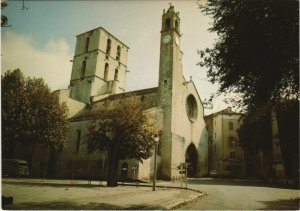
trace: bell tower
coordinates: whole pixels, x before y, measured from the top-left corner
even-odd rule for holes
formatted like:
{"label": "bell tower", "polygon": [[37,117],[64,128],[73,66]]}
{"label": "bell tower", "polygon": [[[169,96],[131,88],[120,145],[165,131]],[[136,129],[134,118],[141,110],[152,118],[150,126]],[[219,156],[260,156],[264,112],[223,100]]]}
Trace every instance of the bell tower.
{"label": "bell tower", "polygon": [[172,129],[174,124],[173,117],[174,109],[178,103],[175,98],[181,95],[183,81],[182,64],[182,53],[180,49],[180,23],[179,12],[175,12],[174,7],[171,4],[167,11],[163,10],[161,31],[160,50],[159,75],[158,94],[158,105],[163,107],[163,124],[161,142],[161,170],[160,174],[163,179],[168,179],[172,176],[173,160],[174,155],[172,155],[173,147],[173,133]]}
{"label": "bell tower", "polygon": [[160,45],[160,51],[159,74],[159,91],[160,99],[158,104],[163,105],[167,105],[171,102],[167,100],[170,100],[172,89],[175,85],[174,83],[178,77],[182,77],[182,53],[180,49],[180,23],[179,12],[174,12],[174,6],[171,5],[167,12],[164,10],[162,18],[161,38]]}
{"label": "bell tower", "polygon": [[121,93],[125,91],[125,86],[127,67],[127,56],[129,47],[103,28],[100,27],[81,34],[77,36],[76,46],[72,69],[70,84],[70,98],[85,103],[89,103],[98,99],[105,95]]}

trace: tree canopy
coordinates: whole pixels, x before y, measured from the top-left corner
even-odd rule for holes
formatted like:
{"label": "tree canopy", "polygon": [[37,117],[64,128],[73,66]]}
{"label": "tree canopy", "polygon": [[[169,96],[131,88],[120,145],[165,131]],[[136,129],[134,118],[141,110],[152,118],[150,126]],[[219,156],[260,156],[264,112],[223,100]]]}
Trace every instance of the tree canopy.
{"label": "tree canopy", "polygon": [[[287,175],[298,180],[299,176],[297,171],[299,164],[299,108],[297,99],[276,105],[278,123],[279,135],[283,158]],[[271,126],[270,117],[270,113],[266,113],[263,115],[257,115],[249,111],[243,119],[243,123],[238,131],[239,138],[242,145],[247,154],[251,156],[256,155],[260,149],[267,159],[271,159],[272,153]]]}
{"label": "tree canopy", "polygon": [[[2,11],[1,18],[1,27],[8,27],[11,25],[8,25],[8,20],[7,16],[3,15],[3,13]],[[7,6],[8,6],[7,2],[6,2],[3,0],[1,0],[1,10],[2,10]]]}
{"label": "tree canopy", "polygon": [[38,145],[42,147],[50,147],[60,148],[63,146],[65,139],[65,135],[68,129],[67,110],[66,105],[59,103],[58,96],[52,94],[48,86],[44,83],[43,79],[29,78],[25,78],[20,69],[17,69],[13,71],[8,71],[1,77],[2,99],[2,151],[4,157],[12,157],[15,145],[18,142],[26,146],[34,146]]}
{"label": "tree canopy", "polygon": [[156,126],[153,117],[149,112],[144,112],[147,107],[147,103],[141,102],[140,98],[133,95],[127,94],[115,100],[105,102],[106,108],[91,113],[90,115],[94,120],[88,125],[88,136],[87,147],[89,152],[94,152],[98,150],[107,152],[108,158],[108,186],[113,186],[117,185],[116,180],[116,171],[119,159],[133,158],[141,161],[150,157],[152,152],[154,142],[153,137],[157,132]]}
{"label": "tree canopy", "polygon": [[267,103],[289,99],[295,99],[298,97],[299,81],[299,35],[299,2],[295,0],[284,1],[280,0],[235,0],[229,1],[209,0],[204,4],[199,4],[200,8],[203,13],[212,17],[213,21],[210,31],[217,33],[219,37],[213,47],[199,51],[201,60],[198,64],[208,68],[207,76],[212,83],[220,83],[219,93],[237,93],[242,97],[235,101],[236,105],[252,110]]}

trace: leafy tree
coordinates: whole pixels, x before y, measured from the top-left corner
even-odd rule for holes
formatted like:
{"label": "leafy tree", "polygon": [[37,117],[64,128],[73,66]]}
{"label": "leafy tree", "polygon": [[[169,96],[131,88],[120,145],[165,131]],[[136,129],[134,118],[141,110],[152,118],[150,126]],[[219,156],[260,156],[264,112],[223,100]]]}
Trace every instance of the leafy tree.
{"label": "leafy tree", "polygon": [[201,10],[203,13],[212,17],[213,21],[210,31],[218,34],[219,38],[212,48],[208,48],[199,52],[201,58],[199,65],[209,68],[207,75],[211,82],[220,84],[218,93],[235,93],[242,97],[232,100],[239,106],[243,106],[249,110],[261,107],[270,102],[271,103],[298,97],[299,83],[299,75],[298,71],[299,65],[299,2],[295,0],[284,1],[280,0],[234,0],[230,1],[208,0],[206,4],[200,5]]}
{"label": "leafy tree", "polygon": [[[234,104],[245,109],[248,113],[245,118],[240,130],[239,135],[245,150],[250,152],[254,152],[260,149],[267,155],[272,150],[271,139],[271,131],[270,127],[271,123],[270,115],[272,108],[280,106],[295,99],[298,108],[299,72],[299,4],[298,0],[291,0],[287,1],[277,0],[226,0],[222,1],[216,0],[209,0],[204,4],[199,7],[203,13],[212,17],[214,21],[209,31],[216,32],[219,36],[219,38],[212,48],[208,48],[199,52],[201,60],[198,65],[208,68],[207,76],[212,83],[218,82],[220,85],[217,95],[221,93],[235,93],[237,97],[231,100]],[[285,120],[285,125],[279,125],[279,133],[281,140],[281,144],[283,151],[288,151],[286,147],[291,146],[295,144],[288,144],[287,140],[292,140],[284,131],[286,127],[293,126],[294,122]],[[298,135],[298,131],[292,130],[294,138]],[[280,113],[277,107],[277,116],[280,117]],[[284,160],[287,154],[283,152]]]}
{"label": "leafy tree", "polygon": [[[11,25],[8,25],[8,20],[7,16],[6,16],[2,14],[1,15],[1,27],[8,27]],[[8,5],[7,2],[6,2],[3,0],[1,0],[1,11],[3,9]]]}
{"label": "leafy tree", "polygon": [[106,107],[104,110],[96,111],[92,111],[91,116],[94,120],[88,125],[88,135],[87,148],[90,153],[98,150],[107,152],[108,160],[108,167],[107,186],[117,186],[117,168],[119,160],[127,158],[133,158],[141,161],[150,157],[151,155],[151,149],[153,149],[153,137],[157,131],[151,114],[144,111],[147,107],[147,103],[142,103],[139,98],[138,98],[133,95],[126,95],[118,99],[116,99],[109,103],[105,103]]}
{"label": "leafy tree", "polygon": [[272,145],[271,146],[272,141],[271,136],[271,131],[270,114],[264,115],[265,116],[260,115],[258,119],[256,114],[249,112],[251,113],[249,113],[243,117],[243,122],[241,126],[238,130],[238,132],[239,138],[243,148],[245,149],[248,154],[253,155],[257,154],[259,150],[261,150],[266,154],[270,154]]}
{"label": "leafy tree", "polygon": [[25,78],[20,69],[17,69],[13,71],[8,71],[1,77],[2,99],[2,149],[3,157],[11,158],[13,155],[14,149],[17,142],[25,146],[31,147],[32,149],[36,146],[43,147],[53,147],[57,149],[63,146],[68,126],[67,113],[67,106],[59,103],[58,96],[52,94],[48,86],[44,83],[43,79],[29,78]]}
{"label": "leafy tree", "polygon": [[293,101],[288,101],[279,105],[278,106],[278,126],[280,133],[279,132],[280,141],[285,167],[286,172],[288,176],[295,179],[298,184],[299,178],[299,104],[297,100],[291,100]]}
{"label": "leafy tree", "polygon": [[[290,178],[294,178],[298,180],[299,176],[298,170],[299,162],[299,108],[297,100],[291,100],[284,103],[276,104],[276,110],[277,110],[280,145],[281,146],[285,169],[287,174]],[[238,131],[239,138],[244,149],[248,155],[252,156],[257,154],[260,149],[264,153],[265,158],[271,160],[272,152],[272,147],[270,113],[263,111],[263,114],[258,114],[256,110],[255,112],[249,112],[243,119],[243,123]]]}
{"label": "leafy tree", "polygon": [[25,96],[25,79],[23,75],[20,70],[16,70],[12,72],[6,72],[4,76],[1,77],[1,86],[2,94],[1,98],[2,102],[1,101],[2,107],[2,154],[4,158],[12,158],[16,142],[22,142],[22,137],[20,132],[23,119],[24,119],[23,115],[23,111],[25,108],[22,103]]}

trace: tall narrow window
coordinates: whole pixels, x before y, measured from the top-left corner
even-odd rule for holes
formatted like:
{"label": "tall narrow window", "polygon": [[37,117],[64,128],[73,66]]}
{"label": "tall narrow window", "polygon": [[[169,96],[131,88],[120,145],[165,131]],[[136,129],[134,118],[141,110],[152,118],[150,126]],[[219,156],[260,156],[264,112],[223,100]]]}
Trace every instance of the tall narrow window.
{"label": "tall narrow window", "polygon": [[86,38],[85,47],[85,52],[88,52],[89,45],[90,39],[90,37],[88,37]]}
{"label": "tall narrow window", "polygon": [[228,127],[229,125],[229,130],[233,130],[233,122],[229,122]]}
{"label": "tall narrow window", "polygon": [[115,71],[114,80],[118,80],[118,69],[115,69]]}
{"label": "tall narrow window", "polygon": [[170,18],[166,19],[165,25],[166,23],[166,28],[167,30],[170,29],[171,25]]}
{"label": "tall narrow window", "polygon": [[76,149],[77,153],[78,152],[80,148],[81,135],[81,131],[79,128],[77,131],[77,136]]}
{"label": "tall narrow window", "polygon": [[175,29],[178,33],[179,31],[179,25],[177,20],[175,20]]}
{"label": "tall narrow window", "polygon": [[106,54],[109,55],[110,55],[111,45],[111,40],[109,39],[107,39],[107,43]]}
{"label": "tall narrow window", "polygon": [[235,138],[233,136],[229,136],[231,137],[228,137],[228,146],[233,147],[235,147]]}
{"label": "tall narrow window", "polygon": [[121,52],[121,48],[118,44],[117,49],[117,51],[116,60],[120,61]]}
{"label": "tall narrow window", "polygon": [[104,80],[107,81],[108,79],[108,75],[109,67],[108,63],[105,64],[104,75]]}
{"label": "tall narrow window", "polygon": [[235,152],[230,152],[229,158],[232,159],[236,158],[235,157]]}
{"label": "tall narrow window", "polygon": [[81,80],[83,80],[85,76],[86,66],[86,61],[85,59],[82,63],[81,70],[81,75],[80,76]]}

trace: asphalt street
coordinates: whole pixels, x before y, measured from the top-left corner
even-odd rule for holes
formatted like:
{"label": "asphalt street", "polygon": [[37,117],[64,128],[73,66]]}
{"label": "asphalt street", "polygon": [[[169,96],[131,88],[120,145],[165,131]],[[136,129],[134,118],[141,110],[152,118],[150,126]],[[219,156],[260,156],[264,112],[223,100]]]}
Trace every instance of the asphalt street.
{"label": "asphalt street", "polygon": [[200,190],[208,195],[201,198],[185,206],[178,208],[184,210],[225,210],[251,210],[255,209],[272,210],[299,210],[299,196],[300,198],[299,190],[294,189],[271,187],[270,186],[257,181],[236,180],[230,179],[201,178],[197,179],[190,179],[188,186],[193,189]]}

